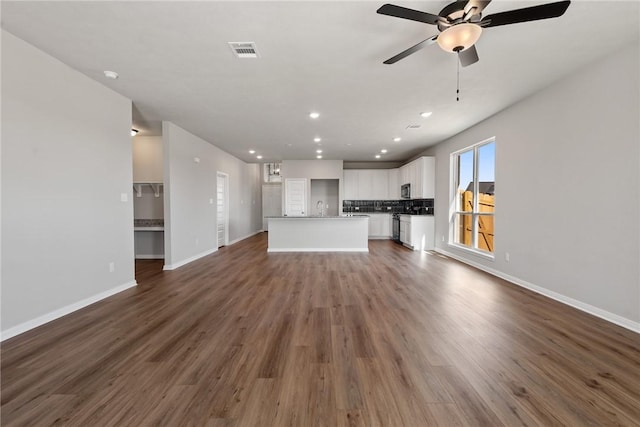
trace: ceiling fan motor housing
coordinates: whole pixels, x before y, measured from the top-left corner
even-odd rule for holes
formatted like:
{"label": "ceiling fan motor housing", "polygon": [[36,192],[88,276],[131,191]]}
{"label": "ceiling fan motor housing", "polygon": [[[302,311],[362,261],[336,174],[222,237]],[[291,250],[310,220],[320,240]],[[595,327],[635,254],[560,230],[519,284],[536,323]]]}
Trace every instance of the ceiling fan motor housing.
{"label": "ceiling fan motor housing", "polygon": [[443,8],[438,15],[443,19],[438,21],[437,27],[441,32],[452,26],[464,22],[479,22],[481,18],[481,13],[471,15],[466,21],[464,21],[465,13],[464,7],[469,3],[467,0],[457,1],[450,4]]}

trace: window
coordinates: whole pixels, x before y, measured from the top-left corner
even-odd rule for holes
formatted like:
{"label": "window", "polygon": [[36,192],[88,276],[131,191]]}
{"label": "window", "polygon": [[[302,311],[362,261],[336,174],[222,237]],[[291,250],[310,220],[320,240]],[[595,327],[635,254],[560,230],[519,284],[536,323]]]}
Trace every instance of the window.
{"label": "window", "polygon": [[495,139],[491,138],[465,149],[452,154],[452,166],[453,187],[452,202],[453,212],[450,224],[450,242],[455,245],[459,245],[474,251],[492,255],[494,251],[494,222],[495,200]]}
{"label": "window", "polygon": [[281,164],[279,163],[264,163],[263,168],[264,182],[282,182],[282,178],[280,174],[280,170]]}

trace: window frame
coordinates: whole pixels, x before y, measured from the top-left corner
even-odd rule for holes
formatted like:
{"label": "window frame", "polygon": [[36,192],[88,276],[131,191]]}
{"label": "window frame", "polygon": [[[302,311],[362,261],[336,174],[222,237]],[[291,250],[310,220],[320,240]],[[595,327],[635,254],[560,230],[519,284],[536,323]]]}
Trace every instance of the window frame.
{"label": "window frame", "polygon": [[[488,216],[492,217],[494,221],[494,231],[495,229],[495,207],[493,212],[479,212],[479,184],[478,175],[479,169],[478,164],[479,158],[478,154],[480,148],[491,143],[497,144],[494,136],[474,144],[455,151],[450,154],[450,209],[448,245],[491,260],[495,260],[495,230],[494,233],[494,247],[492,252],[478,248],[478,221],[479,217]],[[471,212],[467,211],[459,210],[457,192],[459,185],[459,155],[471,151],[473,152],[473,206]],[[459,215],[471,215],[472,229],[472,237],[471,246],[467,246],[455,241],[456,229],[456,217]],[[496,181],[495,178],[495,156],[494,159],[494,186]]]}

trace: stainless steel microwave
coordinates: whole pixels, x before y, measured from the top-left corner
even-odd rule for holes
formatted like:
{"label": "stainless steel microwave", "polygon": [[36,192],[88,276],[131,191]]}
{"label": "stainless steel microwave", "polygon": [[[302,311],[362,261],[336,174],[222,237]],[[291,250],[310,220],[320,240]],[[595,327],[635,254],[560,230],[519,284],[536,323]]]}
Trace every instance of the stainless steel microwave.
{"label": "stainless steel microwave", "polygon": [[401,198],[410,199],[411,197],[411,185],[409,183],[401,185]]}

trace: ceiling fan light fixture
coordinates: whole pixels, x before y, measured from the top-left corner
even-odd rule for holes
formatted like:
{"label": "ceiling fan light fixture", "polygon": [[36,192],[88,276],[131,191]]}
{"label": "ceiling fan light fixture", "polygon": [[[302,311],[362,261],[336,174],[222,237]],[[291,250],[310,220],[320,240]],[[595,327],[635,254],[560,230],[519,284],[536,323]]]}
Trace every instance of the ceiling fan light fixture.
{"label": "ceiling fan light fixture", "polygon": [[471,23],[464,23],[452,26],[446,29],[439,34],[437,40],[438,45],[444,50],[448,52],[456,52],[464,50],[474,45],[477,41],[482,33],[482,29],[479,25]]}

